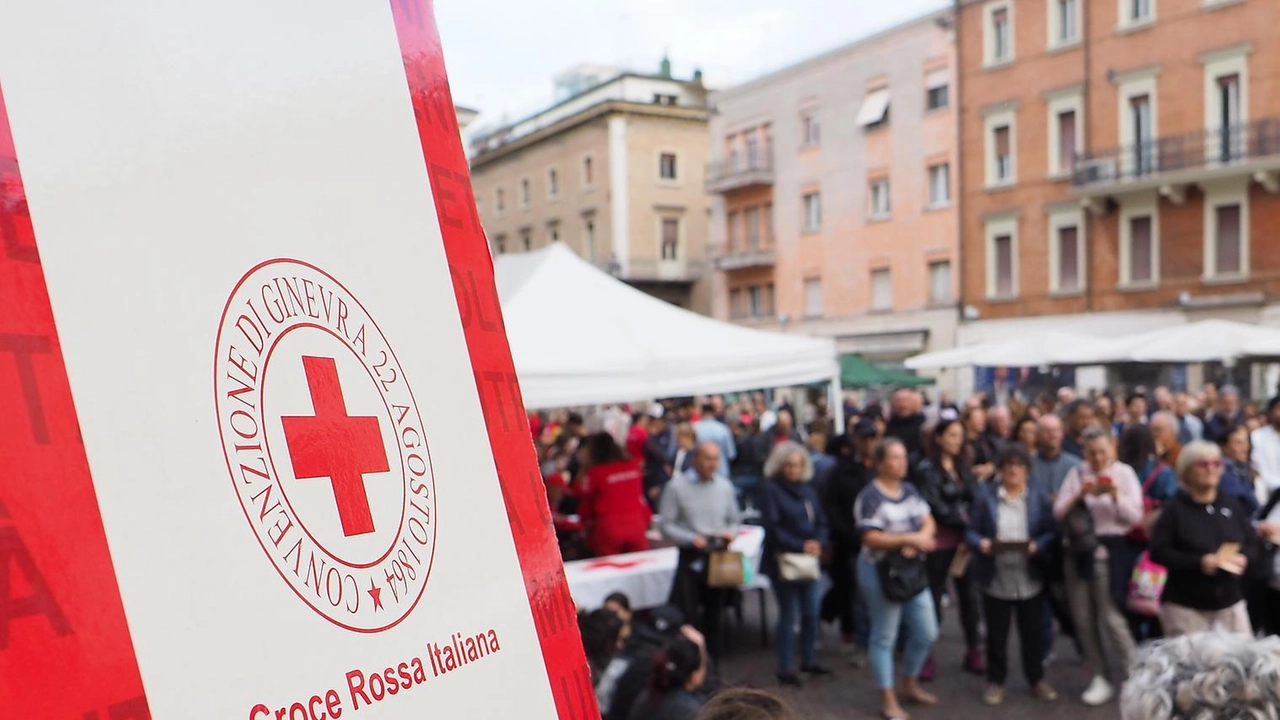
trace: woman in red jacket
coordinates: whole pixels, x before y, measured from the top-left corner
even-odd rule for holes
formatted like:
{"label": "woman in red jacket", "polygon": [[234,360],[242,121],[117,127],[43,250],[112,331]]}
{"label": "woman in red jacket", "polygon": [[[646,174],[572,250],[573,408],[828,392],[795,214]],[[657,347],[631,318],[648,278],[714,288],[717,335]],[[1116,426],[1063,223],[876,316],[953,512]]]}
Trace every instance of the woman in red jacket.
{"label": "woman in red jacket", "polygon": [[586,530],[588,548],[598,556],[640,551],[650,549],[646,535],[651,519],[651,510],[644,498],[642,460],[628,458],[611,435],[603,432],[588,437],[585,448],[588,465],[578,511]]}

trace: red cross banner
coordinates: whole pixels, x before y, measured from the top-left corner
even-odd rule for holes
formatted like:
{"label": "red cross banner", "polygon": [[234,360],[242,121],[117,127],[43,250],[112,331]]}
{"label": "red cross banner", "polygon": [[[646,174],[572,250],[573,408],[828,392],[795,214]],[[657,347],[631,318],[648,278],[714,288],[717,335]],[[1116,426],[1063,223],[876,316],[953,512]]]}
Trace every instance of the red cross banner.
{"label": "red cross banner", "polygon": [[227,0],[206,5],[148,0],[6,0],[0,14],[0,717],[48,720],[327,720],[425,717],[589,719],[598,715],[498,305],[491,258],[478,219],[430,0]]}

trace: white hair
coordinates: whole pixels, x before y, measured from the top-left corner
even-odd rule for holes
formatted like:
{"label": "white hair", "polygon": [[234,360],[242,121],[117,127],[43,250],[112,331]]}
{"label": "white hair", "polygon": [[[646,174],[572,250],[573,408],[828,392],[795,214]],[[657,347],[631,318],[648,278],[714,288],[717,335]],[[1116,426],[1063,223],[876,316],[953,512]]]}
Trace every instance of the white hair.
{"label": "white hair", "polygon": [[1280,716],[1280,636],[1257,639],[1241,634],[1211,632],[1186,635],[1141,647],[1121,694],[1120,704],[1122,720],[1212,720],[1229,718],[1243,720],[1273,720]]}
{"label": "white hair", "polygon": [[815,473],[812,458],[808,450],[803,446],[793,441],[785,441],[776,445],[770,453],[763,467],[764,477],[769,478],[781,477],[783,469],[788,459],[794,454],[798,454],[803,459],[804,467],[802,474],[802,481],[812,480]]}
{"label": "white hair", "polygon": [[1169,429],[1176,432],[1178,428],[1178,420],[1176,415],[1170,411],[1159,411],[1152,415],[1150,421],[1150,425],[1154,425],[1159,424],[1164,425]]}

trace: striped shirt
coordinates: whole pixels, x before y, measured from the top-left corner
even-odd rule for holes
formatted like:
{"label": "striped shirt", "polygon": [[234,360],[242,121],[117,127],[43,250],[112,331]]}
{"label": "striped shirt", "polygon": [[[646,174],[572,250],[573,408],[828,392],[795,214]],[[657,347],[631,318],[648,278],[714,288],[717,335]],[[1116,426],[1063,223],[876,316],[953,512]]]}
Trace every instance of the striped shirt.
{"label": "striped shirt", "polygon": [[[884,494],[873,480],[859,495],[854,505],[854,517],[859,533],[875,530],[891,534],[902,534],[918,532],[922,528],[924,518],[930,514],[930,507],[911,483],[902,482],[899,494],[895,497]],[[861,553],[870,562],[877,562],[884,557],[885,551],[872,549],[864,544]]]}

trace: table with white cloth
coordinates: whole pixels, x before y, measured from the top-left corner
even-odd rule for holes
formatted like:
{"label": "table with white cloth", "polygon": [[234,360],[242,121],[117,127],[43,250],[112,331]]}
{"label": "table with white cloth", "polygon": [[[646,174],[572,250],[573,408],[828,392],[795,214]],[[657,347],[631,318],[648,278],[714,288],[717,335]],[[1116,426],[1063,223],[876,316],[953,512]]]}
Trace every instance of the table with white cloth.
{"label": "table with white cloth", "polygon": [[[677,547],[665,547],[646,551],[607,556],[565,563],[566,578],[573,598],[578,608],[590,610],[601,607],[606,597],[615,592],[621,592],[628,597],[634,609],[647,609],[667,604],[677,568],[679,552]],[[750,569],[748,587],[753,588],[759,581],[751,582],[751,576],[758,576],[763,551],[764,529],[758,526],[743,526],[728,548],[743,554]]]}

